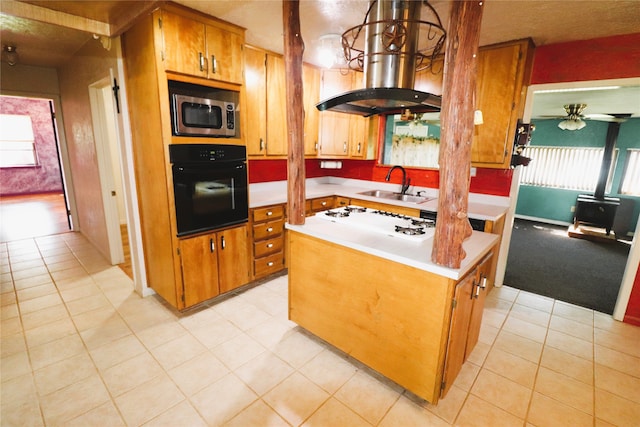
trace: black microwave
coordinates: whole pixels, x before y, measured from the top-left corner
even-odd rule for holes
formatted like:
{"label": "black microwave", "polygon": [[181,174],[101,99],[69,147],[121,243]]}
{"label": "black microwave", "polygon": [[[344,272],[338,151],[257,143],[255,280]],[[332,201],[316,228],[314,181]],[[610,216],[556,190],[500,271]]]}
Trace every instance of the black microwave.
{"label": "black microwave", "polygon": [[172,129],[172,134],[176,136],[219,137],[238,137],[237,101],[238,97],[237,92],[178,82],[170,82],[169,87]]}

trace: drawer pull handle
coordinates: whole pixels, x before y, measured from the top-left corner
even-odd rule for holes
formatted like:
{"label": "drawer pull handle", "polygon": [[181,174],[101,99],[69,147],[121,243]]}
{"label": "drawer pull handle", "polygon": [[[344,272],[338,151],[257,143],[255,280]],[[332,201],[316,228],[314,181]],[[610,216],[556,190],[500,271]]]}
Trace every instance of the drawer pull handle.
{"label": "drawer pull handle", "polygon": [[273,243],[270,243],[266,245],[268,249],[269,248],[272,248],[274,246]]}
{"label": "drawer pull handle", "polygon": [[272,216],[273,214],[273,212],[271,211],[269,211],[265,214],[268,216]]}
{"label": "drawer pull handle", "polygon": [[270,226],[268,229],[267,227],[267,232],[272,232],[273,230],[272,226],[271,228]]}
{"label": "drawer pull handle", "polygon": [[268,262],[267,265],[268,266],[270,267],[274,265],[274,262]]}
{"label": "drawer pull handle", "polygon": [[323,206],[326,206],[327,202],[325,201],[321,202],[322,207]]}

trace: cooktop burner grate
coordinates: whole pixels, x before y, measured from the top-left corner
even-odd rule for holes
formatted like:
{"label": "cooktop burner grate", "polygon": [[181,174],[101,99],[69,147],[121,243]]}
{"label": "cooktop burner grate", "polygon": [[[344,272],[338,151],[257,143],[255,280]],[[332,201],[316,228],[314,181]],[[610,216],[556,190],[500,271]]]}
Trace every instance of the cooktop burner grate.
{"label": "cooktop burner grate", "polygon": [[395,228],[395,232],[407,235],[421,235],[425,234],[425,232],[424,228],[420,227],[411,227],[397,226],[396,224]]}
{"label": "cooktop burner grate", "polygon": [[325,211],[324,214],[331,217],[347,217],[350,215],[350,211],[334,211],[328,210],[330,211]]}

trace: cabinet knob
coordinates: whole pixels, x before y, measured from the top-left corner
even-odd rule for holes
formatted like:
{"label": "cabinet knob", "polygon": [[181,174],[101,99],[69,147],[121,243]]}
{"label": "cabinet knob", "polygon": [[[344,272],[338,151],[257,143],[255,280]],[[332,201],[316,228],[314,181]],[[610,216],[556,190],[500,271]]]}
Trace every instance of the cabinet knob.
{"label": "cabinet knob", "polygon": [[226,246],[225,240],[224,236],[221,236],[221,248],[224,250]]}
{"label": "cabinet knob", "polygon": [[265,214],[268,216],[272,216],[273,214],[273,212],[271,211],[269,211]]}
{"label": "cabinet knob", "polygon": [[274,231],[273,230],[273,229],[274,228],[270,227],[265,231],[270,232]]}
{"label": "cabinet knob", "polygon": [[266,245],[268,249],[269,248],[272,248],[274,246],[273,243],[270,243]]}
{"label": "cabinet knob", "polygon": [[347,142],[344,142],[343,145],[343,150],[346,154],[347,150]]}
{"label": "cabinet knob", "polygon": [[323,206],[326,206],[328,204],[326,203],[328,202],[325,201],[321,202],[322,207]]}
{"label": "cabinet knob", "polygon": [[199,65],[200,71],[204,71],[205,67],[205,59],[204,55],[200,52],[199,53]]}
{"label": "cabinet knob", "polygon": [[217,61],[215,55],[211,55],[211,63],[212,73],[215,74],[217,73]]}
{"label": "cabinet knob", "polygon": [[274,262],[268,262],[267,265],[268,266],[270,267],[274,265]]}
{"label": "cabinet knob", "polygon": [[212,254],[215,250],[215,243],[213,238],[211,238],[210,241],[210,251]]}

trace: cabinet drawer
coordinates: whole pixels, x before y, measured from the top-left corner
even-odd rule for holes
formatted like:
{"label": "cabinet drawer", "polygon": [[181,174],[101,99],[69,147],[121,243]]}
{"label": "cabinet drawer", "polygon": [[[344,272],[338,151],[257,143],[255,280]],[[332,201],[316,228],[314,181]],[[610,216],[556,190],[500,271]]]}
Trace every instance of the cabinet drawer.
{"label": "cabinet drawer", "polygon": [[272,239],[258,241],[254,243],[254,254],[256,258],[262,257],[276,252],[282,251],[283,245],[283,239],[282,235],[281,235]]}
{"label": "cabinet drawer", "polygon": [[283,231],[284,225],[284,218],[279,220],[266,222],[253,225],[253,234],[254,240],[260,240],[271,237],[281,235]]}
{"label": "cabinet drawer", "polygon": [[269,274],[274,273],[283,269],[284,267],[284,254],[282,251],[265,257],[263,257],[255,260],[254,265],[254,269],[256,278],[265,276]]}
{"label": "cabinet drawer", "polygon": [[262,221],[282,218],[284,215],[284,208],[281,204],[276,206],[272,206],[260,208],[253,209],[253,221],[258,222]]}
{"label": "cabinet drawer", "polygon": [[312,199],[311,202],[311,208],[313,212],[328,210],[328,209],[332,209],[334,206],[334,198],[332,197],[328,197],[326,198]]}

